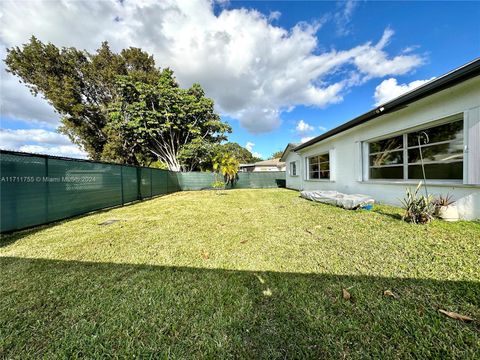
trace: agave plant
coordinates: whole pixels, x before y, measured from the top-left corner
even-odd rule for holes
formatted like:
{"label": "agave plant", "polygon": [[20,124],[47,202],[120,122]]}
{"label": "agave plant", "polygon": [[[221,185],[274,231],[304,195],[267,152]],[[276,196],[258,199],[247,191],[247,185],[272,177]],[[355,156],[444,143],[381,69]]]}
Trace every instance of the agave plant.
{"label": "agave plant", "polygon": [[446,194],[448,195],[441,195],[437,198],[433,200],[434,203],[436,207],[448,206],[453,204],[455,202],[451,194]]}
{"label": "agave plant", "polygon": [[429,222],[433,219],[436,208],[435,204],[431,195],[426,196],[418,194],[422,183],[420,182],[414,191],[408,188],[407,187],[406,193],[406,197],[402,201],[403,206],[406,210],[404,216],[401,218],[406,221],[417,224],[424,224]]}

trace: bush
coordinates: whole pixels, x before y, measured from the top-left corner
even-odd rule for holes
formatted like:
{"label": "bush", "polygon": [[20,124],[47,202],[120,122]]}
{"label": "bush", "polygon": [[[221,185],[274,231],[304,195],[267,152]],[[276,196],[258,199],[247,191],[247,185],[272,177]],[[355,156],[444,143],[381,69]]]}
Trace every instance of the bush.
{"label": "bush", "polygon": [[402,201],[403,206],[406,211],[402,219],[408,222],[418,224],[424,224],[430,222],[433,218],[436,210],[436,206],[431,195],[428,196],[420,195],[418,193],[421,186],[421,181],[413,192],[407,187],[406,193],[406,197]]}
{"label": "bush", "polygon": [[217,190],[224,189],[225,187],[225,183],[222,181],[216,181],[212,183],[212,188]]}

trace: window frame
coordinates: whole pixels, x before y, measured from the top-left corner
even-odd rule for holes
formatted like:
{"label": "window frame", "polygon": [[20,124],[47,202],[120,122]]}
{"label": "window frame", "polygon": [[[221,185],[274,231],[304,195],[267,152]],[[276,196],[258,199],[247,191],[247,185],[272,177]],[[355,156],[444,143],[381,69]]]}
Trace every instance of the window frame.
{"label": "window frame", "polygon": [[[362,157],[362,165],[363,178],[362,182],[387,183],[417,183],[424,179],[408,179],[408,166],[420,165],[415,163],[410,163],[408,157],[408,150],[415,149],[419,146],[408,146],[408,134],[459,121],[463,121],[463,144],[462,161],[463,167],[462,178],[458,179],[426,179],[430,184],[453,184],[458,185],[464,183],[465,175],[466,158],[465,149],[466,141],[465,136],[466,118],[464,112],[459,112],[437,120],[431,121],[412,127],[370,139],[362,142],[362,148],[364,153]],[[403,152],[403,178],[371,178],[370,172],[371,168],[370,161],[370,155],[382,152],[370,153],[370,143],[400,136],[403,136],[403,148],[389,151],[390,152]],[[431,143],[426,146],[432,146],[451,143],[456,140],[445,140]],[[390,165],[377,166],[377,168],[401,166],[396,164]],[[442,161],[429,161],[424,164],[437,164],[442,163]],[[449,161],[452,162],[461,162],[459,161]]]}
{"label": "window frame", "polygon": [[[326,151],[324,152],[318,153],[311,155],[305,157],[306,164],[305,171],[306,174],[305,179],[308,181],[312,181],[329,182],[333,181],[332,178],[332,173],[331,160],[330,151]],[[318,166],[319,168],[318,170],[319,178],[311,178],[310,175],[310,159],[315,157],[319,157],[320,156],[326,156],[328,157],[328,161],[318,162]],[[319,177],[321,176],[321,172],[320,165],[327,163],[328,163],[328,178],[324,177]]]}
{"label": "window frame", "polygon": [[[293,161],[289,162],[289,175],[292,177],[297,177],[299,176],[297,166],[297,161]],[[295,170],[293,173],[292,168],[292,164],[295,168]]]}

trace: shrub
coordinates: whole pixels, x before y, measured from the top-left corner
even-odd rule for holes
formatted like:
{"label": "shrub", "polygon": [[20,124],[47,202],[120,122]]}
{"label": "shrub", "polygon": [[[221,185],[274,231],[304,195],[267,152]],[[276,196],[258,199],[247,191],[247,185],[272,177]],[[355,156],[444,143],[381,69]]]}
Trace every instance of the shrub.
{"label": "shrub", "polygon": [[407,188],[406,193],[406,197],[402,201],[403,206],[406,210],[404,216],[401,218],[405,221],[412,223],[419,224],[423,224],[427,223],[431,221],[436,210],[436,207],[434,202],[432,196],[428,196],[420,195],[418,193],[421,186],[421,181],[412,193],[411,189]]}

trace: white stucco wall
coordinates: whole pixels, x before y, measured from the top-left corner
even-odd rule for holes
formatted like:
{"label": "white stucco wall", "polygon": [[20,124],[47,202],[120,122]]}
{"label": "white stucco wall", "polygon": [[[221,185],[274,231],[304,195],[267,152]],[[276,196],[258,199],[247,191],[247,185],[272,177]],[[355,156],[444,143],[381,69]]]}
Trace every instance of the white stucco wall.
{"label": "white stucco wall", "polygon": [[[376,138],[411,129],[459,113],[464,113],[467,117],[474,112],[478,115],[480,104],[480,77],[477,77],[418,101],[401,110],[387,114],[301,150],[297,153],[291,152],[286,156],[287,169],[286,182],[288,188],[303,190],[335,190],[346,193],[359,193],[372,196],[377,202],[395,205],[400,205],[400,201],[405,195],[406,186],[415,187],[419,181],[388,181],[360,180],[359,175],[361,166],[357,149],[358,143]],[[460,216],[465,219],[480,219],[480,186],[454,183],[427,181],[429,192],[435,194],[451,194],[456,201]],[[307,180],[306,175],[306,157],[334,150],[334,158],[331,164],[332,179],[328,181],[324,180]],[[292,177],[289,173],[289,161],[297,161],[299,177]],[[468,154],[464,154],[464,167],[467,167],[467,158]]]}
{"label": "white stucco wall", "polygon": [[[286,164],[286,179],[287,183],[286,184],[287,188],[299,190],[303,189],[302,188],[302,174],[304,173],[303,162],[301,157],[298,153],[290,152],[287,157]],[[294,162],[295,160],[297,168],[296,171],[297,175],[293,177],[290,173],[290,162]]]}
{"label": "white stucco wall", "polygon": [[255,172],[275,171],[284,171],[285,169],[284,167],[280,167],[280,168],[276,166],[254,166],[256,167],[252,170]]}

